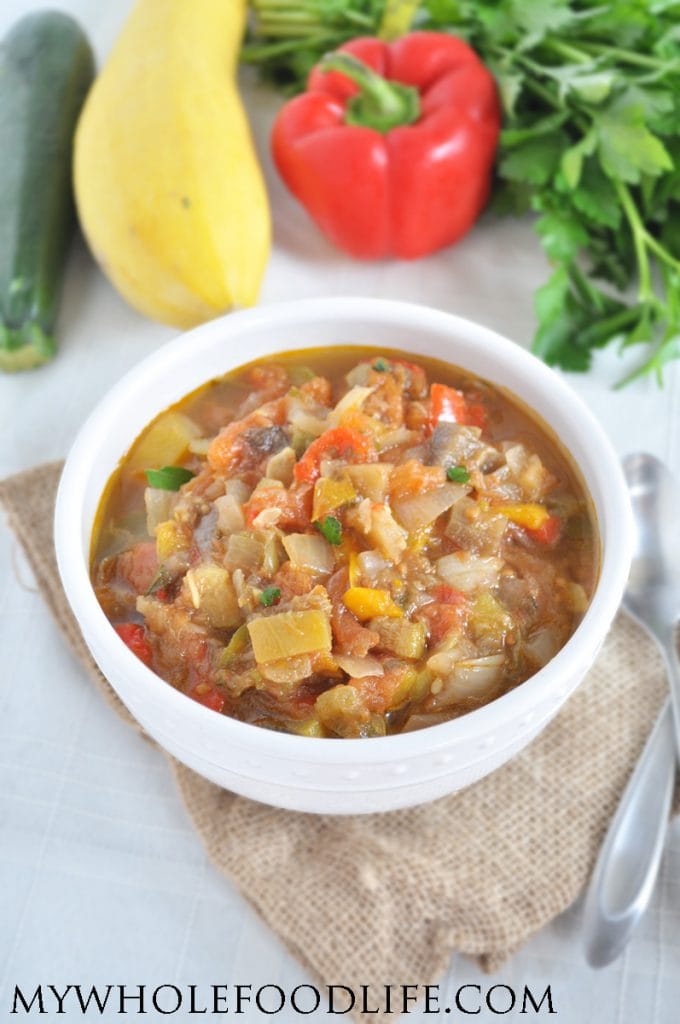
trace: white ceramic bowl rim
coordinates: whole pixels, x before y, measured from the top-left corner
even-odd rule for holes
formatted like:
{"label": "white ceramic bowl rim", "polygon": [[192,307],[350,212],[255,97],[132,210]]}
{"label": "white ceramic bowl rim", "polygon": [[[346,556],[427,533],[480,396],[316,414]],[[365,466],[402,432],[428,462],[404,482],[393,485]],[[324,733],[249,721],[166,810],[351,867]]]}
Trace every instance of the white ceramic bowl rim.
{"label": "white ceramic bowl rim", "polygon": [[555,673],[565,678],[584,672],[616,612],[627,577],[632,549],[632,514],[623,476],[614,450],[594,415],[561,377],[521,347],[490,330],[449,313],[414,304],[372,298],[334,297],[268,304],[208,322],[170,341],[133,368],[111,389],[88,418],[71,448],[59,487],[55,517],[55,537],[58,564],[66,594],[77,619],[88,624],[86,632],[102,646],[112,650],[136,686],[154,689],[153,697],[164,703],[181,702],[185,715],[215,717],[215,713],[186,697],[146,667],[121,643],[99,605],[89,578],[88,551],[91,522],[84,522],[84,498],[89,475],[97,458],[98,442],[111,432],[121,400],[132,392],[142,395],[153,389],[154,378],[161,365],[164,373],[185,361],[188,347],[200,359],[201,343],[211,346],[217,332],[226,345],[246,328],[271,323],[273,333],[272,356],[277,353],[275,329],[283,324],[332,318],[369,323],[392,319],[415,331],[423,327],[467,335],[471,334],[492,353],[492,360],[523,365],[556,406],[563,404],[573,410],[572,427],[598,453],[600,472],[607,484],[605,522],[600,524],[601,536],[606,535],[596,589],[586,614],[569,641],[545,667],[516,688],[484,706],[455,719],[417,731],[377,738],[333,740],[279,733],[221,715],[225,743],[238,748],[265,745],[270,753],[287,761],[316,760],[321,756],[326,763],[349,766],[359,757],[363,763],[377,765],[439,749],[476,736],[492,736],[510,715],[533,720],[537,695]]}

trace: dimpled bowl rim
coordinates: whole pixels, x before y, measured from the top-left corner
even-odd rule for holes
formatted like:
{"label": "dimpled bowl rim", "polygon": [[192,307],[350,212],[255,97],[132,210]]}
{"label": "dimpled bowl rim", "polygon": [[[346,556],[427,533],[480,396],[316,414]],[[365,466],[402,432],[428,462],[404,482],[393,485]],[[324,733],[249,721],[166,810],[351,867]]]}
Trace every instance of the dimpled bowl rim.
{"label": "dimpled bowl rim", "polygon": [[[328,297],[268,304],[206,322],[165,344],[127,373],[101,400],[82,427],[70,450],[59,486],[55,514],[55,545],[59,570],[67,598],[89,645],[105,652],[133,683],[162,707],[175,710],[213,732],[219,727],[225,742],[225,765],[229,760],[230,743],[285,760],[343,766],[381,764],[428,754],[498,732],[505,723],[530,715],[551,692],[561,701],[574,689],[593,660],[616,613],[628,575],[633,539],[632,513],[623,474],[611,443],[590,410],[558,374],[524,349],[495,332],[457,316],[425,306],[383,299]],[[504,374],[526,381],[528,391],[544,397],[539,403],[526,396],[523,387],[508,387],[552,428],[568,451],[581,450],[579,465],[597,514],[601,548],[600,575],[589,607],[571,639],[545,667],[516,688],[484,706],[451,721],[409,733],[376,738],[334,740],[279,733],[222,716],[187,698],[146,667],[121,643],[96,600],[88,569],[89,546],[94,513],[104,484],[131,442],[155,415],[218,373],[200,373],[201,356],[224,349],[224,373],[263,355],[293,350],[297,345],[277,344],[277,329],[316,324],[331,324],[343,338],[355,326],[392,327],[414,338],[407,344],[389,342],[392,348],[418,353],[418,331],[438,334],[471,351],[469,360],[452,351],[450,362],[501,386]],[[101,465],[101,455],[117,425],[125,440],[115,458]],[[265,329],[271,331],[271,341],[257,345],[245,358],[237,342]],[[133,431],[121,423],[121,411],[137,405],[149,408]],[[420,348],[423,354],[446,360],[433,343]],[[475,368],[469,364],[483,357],[489,369]],[[328,347],[312,340],[298,348]]]}

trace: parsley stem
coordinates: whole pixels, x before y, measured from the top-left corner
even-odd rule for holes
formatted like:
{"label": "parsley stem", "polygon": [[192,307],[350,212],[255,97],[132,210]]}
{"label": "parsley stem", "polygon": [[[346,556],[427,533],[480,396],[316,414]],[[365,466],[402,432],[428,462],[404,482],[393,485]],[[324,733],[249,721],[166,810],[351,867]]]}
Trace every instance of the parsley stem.
{"label": "parsley stem", "polygon": [[557,39],[546,37],[543,41],[543,45],[557,54],[581,64],[592,64],[592,57],[583,51],[569,44]]}
{"label": "parsley stem", "polygon": [[680,271],[680,260],[675,259],[669,251],[654,238],[646,228],[642,228],[646,244],[649,249],[654,252],[657,257],[673,269]]}
{"label": "parsley stem", "polygon": [[589,51],[596,56],[600,55],[613,57],[620,61],[634,65],[656,69],[668,66],[667,62],[642,54],[632,51],[612,46],[607,44],[584,41],[581,44],[582,48]]}
{"label": "parsley stem", "polygon": [[639,286],[638,297],[641,302],[647,302],[655,299],[651,282],[651,276],[645,237],[646,232],[635,203],[627,185],[618,179],[613,181],[617,195],[626,215],[631,230],[638,268]]}

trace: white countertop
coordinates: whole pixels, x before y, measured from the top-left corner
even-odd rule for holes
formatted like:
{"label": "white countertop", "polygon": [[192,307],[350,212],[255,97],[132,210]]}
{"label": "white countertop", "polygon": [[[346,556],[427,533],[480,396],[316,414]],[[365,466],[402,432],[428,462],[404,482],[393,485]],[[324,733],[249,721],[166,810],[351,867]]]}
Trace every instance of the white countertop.
{"label": "white countertop", "polygon": [[[8,1019],[15,984],[30,992],[38,985],[97,984],[156,985],[278,984],[288,989],[310,980],[224,877],[207,860],[185,814],[163,758],[124,726],[100,699],[58,635],[13,538],[3,524],[0,535],[0,1019]],[[329,294],[374,295],[430,304],[479,321],[526,345],[534,329],[532,293],[548,269],[529,222],[510,220],[480,225],[457,247],[417,263],[356,263],[330,249],[276,180],[266,154],[266,135],[279,99],[249,82],[245,96],[267,171],[275,221],[275,244],[260,301]],[[79,242],[72,255],[66,283],[57,360],[39,371],[0,379],[0,477],[44,461],[64,457],[78,429],[101,395],[129,368],[176,333],[141,318],[114,293]],[[671,1024],[680,1001],[680,825],[672,829],[653,905],[624,957],[605,971],[593,972],[583,962],[578,905],[545,929],[491,979],[463,957],[455,956],[441,989],[441,1004],[462,984],[504,984],[541,993],[550,983],[559,1020],[569,1024]],[[613,353],[604,352],[589,375],[568,378],[602,422],[620,455],[643,449],[659,455],[680,477],[680,364],[671,368],[663,391],[650,379],[616,393],[609,387],[625,369]],[[76,0],[49,4],[2,0],[0,34],[26,10],[49,6],[72,11],[88,31],[100,63],[131,5],[130,0]],[[274,1018],[280,1024],[321,1019],[321,1014],[304,1018],[283,1011]],[[436,1018],[415,1010],[407,1019],[422,1024]],[[263,1021],[271,1018],[252,1010],[244,1020]],[[486,1024],[499,1018],[482,1012],[473,1019]],[[150,1022],[169,1019],[152,1011],[143,1018]],[[513,1010],[505,1020],[527,1020]]]}

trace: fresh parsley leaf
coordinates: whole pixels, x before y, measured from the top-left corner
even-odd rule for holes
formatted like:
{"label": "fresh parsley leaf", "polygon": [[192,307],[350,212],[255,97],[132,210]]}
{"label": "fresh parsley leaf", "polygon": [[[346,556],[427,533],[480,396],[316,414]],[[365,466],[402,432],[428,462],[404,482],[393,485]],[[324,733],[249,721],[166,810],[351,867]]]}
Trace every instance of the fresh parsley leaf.
{"label": "fresh parsley leaf", "polygon": [[316,523],[316,526],[328,542],[333,545],[339,545],[342,541],[342,523],[335,517],[327,514],[322,520]]}
{"label": "fresh parsley leaf", "polygon": [[151,488],[170,491],[178,491],[181,486],[193,478],[195,474],[191,471],[182,467],[170,466],[166,466],[159,469],[147,469],[145,473],[147,481]]}
{"label": "fresh parsley leaf", "polygon": [[621,224],[622,211],[612,187],[596,160],[588,160],[585,164],[578,185],[571,194],[571,200],[574,206],[591,222],[615,229]]}
{"label": "fresh parsley leaf", "polygon": [[546,213],[536,222],[535,229],[542,240],[543,246],[549,258],[556,262],[564,261],[568,262],[572,260],[582,248],[586,246],[589,240],[589,234],[581,220],[566,207],[561,210],[554,210]]}
{"label": "fresh parsley leaf", "polygon": [[470,479],[470,472],[463,466],[450,466],[447,470],[447,477],[449,481],[460,483],[467,483]]}
{"label": "fresh parsley leaf", "polygon": [[552,177],[558,167],[561,156],[568,144],[568,138],[562,132],[552,132],[529,140],[513,148],[500,162],[499,171],[504,177],[514,181],[527,182],[532,185],[545,185]]}
{"label": "fresh parsley leaf", "polygon": [[609,104],[599,117],[595,125],[598,141],[599,158],[603,169],[609,177],[630,184],[638,184],[642,173],[658,175],[673,168],[673,163],[661,140],[652,134],[645,125],[643,105],[632,101],[625,95]]}
{"label": "fresh parsley leaf", "polygon": [[269,607],[279,600],[281,593],[280,588],[274,587],[267,587],[261,593],[259,599],[260,603],[265,607]]}

